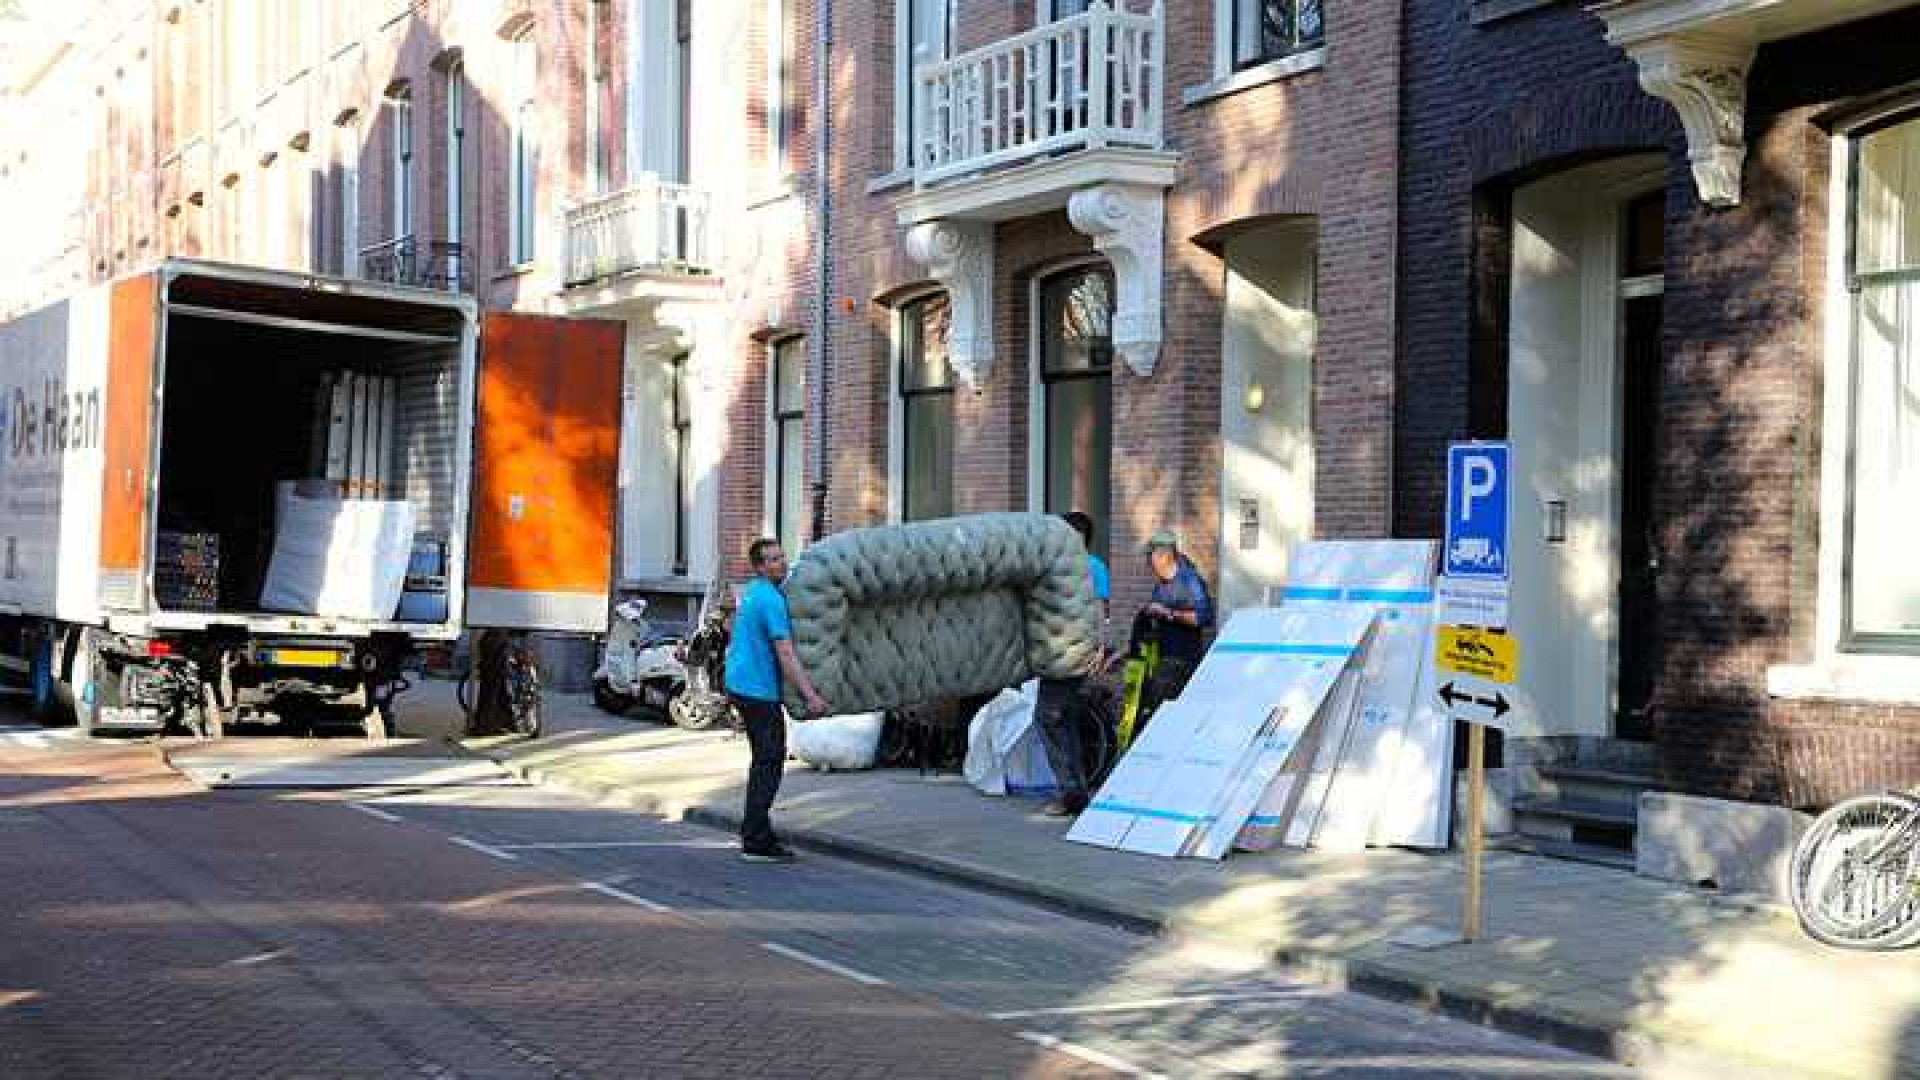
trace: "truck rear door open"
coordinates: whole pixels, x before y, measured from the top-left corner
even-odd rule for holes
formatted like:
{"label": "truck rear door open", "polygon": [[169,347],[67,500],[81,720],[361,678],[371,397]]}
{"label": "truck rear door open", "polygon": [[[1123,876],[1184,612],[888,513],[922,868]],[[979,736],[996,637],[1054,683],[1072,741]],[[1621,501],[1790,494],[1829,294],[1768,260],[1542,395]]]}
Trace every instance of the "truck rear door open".
{"label": "truck rear door open", "polygon": [[476,408],[466,614],[469,626],[596,633],[605,631],[613,562],[613,518],[616,504],[624,332],[620,323],[489,311],[481,319],[480,374]]}
{"label": "truck rear door open", "polygon": [[101,606],[109,611],[138,612],[146,608],[146,561],[154,444],[154,379],[160,321],[159,274],[150,272],[111,284],[108,326],[108,353],[99,552]]}

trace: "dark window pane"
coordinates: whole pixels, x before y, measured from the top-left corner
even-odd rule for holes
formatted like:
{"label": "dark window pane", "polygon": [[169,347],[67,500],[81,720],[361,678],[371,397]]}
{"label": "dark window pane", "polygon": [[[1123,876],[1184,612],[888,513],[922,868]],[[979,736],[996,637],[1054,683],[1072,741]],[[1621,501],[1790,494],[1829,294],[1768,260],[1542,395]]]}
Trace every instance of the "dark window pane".
{"label": "dark window pane", "polygon": [[904,399],[903,517],[911,521],[950,516],[953,511],[953,394],[941,392],[914,395]]}
{"label": "dark window pane", "polygon": [[1080,509],[1096,522],[1096,536],[1104,541],[1108,533],[1110,490],[1111,432],[1110,377],[1083,377],[1049,382],[1046,392],[1046,475],[1045,510],[1056,514]]}
{"label": "dark window pane", "polygon": [[1664,264],[1665,190],[1639,197],[1630,203],[1627,212],[1626,257],[1624,271],[1626,276],[1637,277],[1662,273]]}
{"label": "dark window pane", "polygon": [[1111,367],[1111,327],[1113,282],[1109,271],[1102,267],[1065,274],[1045,282],[1042,292],[1043,345],[1043,373],[1049,375],[1105,371]]}
{"label": "dark window pane", "polygon": [[1300,48],[1314,47],[1323,43],[1325,34],[1321,0],[1298,0],[1299,5],[1296,22],[1298,30],[1297,43]]}
{"label": "dark window pane", "polygon": [[804,412],[805,349],[803,338],[790,338],[774,345],[775,408],[783,414]]}
{"label": "dark window pane", "polygon": [[776,504],[776,536],[789,553],[798,552],[804,531],[805,507],[802,452],[803,420],[791,419],[779,422],[777,440],[778,470]]}
{"label": "dark window pane", "polygon": [[946,294],[938,294],[902,306],[902,361],[901,384],[904,392],[952,387],[952,371],[948,361],[947,345],[951,311]]}

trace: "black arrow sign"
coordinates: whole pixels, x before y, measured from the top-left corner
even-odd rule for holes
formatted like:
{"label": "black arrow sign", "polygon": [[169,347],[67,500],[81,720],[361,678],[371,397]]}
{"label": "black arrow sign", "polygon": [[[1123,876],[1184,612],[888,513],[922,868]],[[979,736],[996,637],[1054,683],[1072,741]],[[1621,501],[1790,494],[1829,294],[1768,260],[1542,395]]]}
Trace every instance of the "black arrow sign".
{"label": "black arrow sign", "polygon": [[1453,682],[1449,681],[1439,692],[1440,697],[1450,709],[1459,704],[1473,704],[1492,709],[1495,719],[1502,717],[1510,710],[1510,704],[1502,693],[1496,692],[1492,698],[1479,697],[1457,690]]}

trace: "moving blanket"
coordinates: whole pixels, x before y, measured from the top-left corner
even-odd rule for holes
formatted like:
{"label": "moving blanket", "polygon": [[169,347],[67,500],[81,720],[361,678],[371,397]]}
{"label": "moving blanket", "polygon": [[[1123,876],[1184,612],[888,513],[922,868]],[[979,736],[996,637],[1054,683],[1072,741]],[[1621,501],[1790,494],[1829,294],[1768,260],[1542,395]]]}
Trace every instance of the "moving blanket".
{"label": "moving blanket", "polygon": [[259,603],[268,611],[381,621],[395,617],[413,547],[414,509],[408,502],[364,499],[310,498],[297,495],[284,483],[278,493],[274,548]]}
{"label": "moving blanket", "polygon": [[[1062,678],[1087,673],[1096,662],[1098,617],[1085,550],[1078,534],[1060,518],[1042,514],[996,513],[842,532],[815,543],[795,562],[782,589],[788,598],[796,654],[820,693],[838,712],[875,711],[954,697],[991,694],[1035,677]],[[797,716],[803,704],[789,685],[786,704]]]}

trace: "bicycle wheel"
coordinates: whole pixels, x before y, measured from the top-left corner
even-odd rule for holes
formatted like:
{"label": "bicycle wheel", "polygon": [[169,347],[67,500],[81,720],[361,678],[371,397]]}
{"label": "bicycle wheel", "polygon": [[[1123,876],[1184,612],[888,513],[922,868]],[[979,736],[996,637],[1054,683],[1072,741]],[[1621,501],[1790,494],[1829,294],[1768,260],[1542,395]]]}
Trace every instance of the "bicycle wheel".
{"label": "bicycle wheel", "polygon": [[1790,866],[1790,897],[1804,930],[1818,941],[1838,947],[1872,949],[1893,947],[1914,936],[1920,919],[1920,799],[1895,793],[1860,796],[1843,802],[1821,815],[1796,847]]}
{"label": "bicycle wheel", "polygon": [[543,721],[542,694],[538,668],[531,655],[517,649],[508,656],[506,673],[507,691],[513,730],[518,734],[531,738],[539,735]]}

